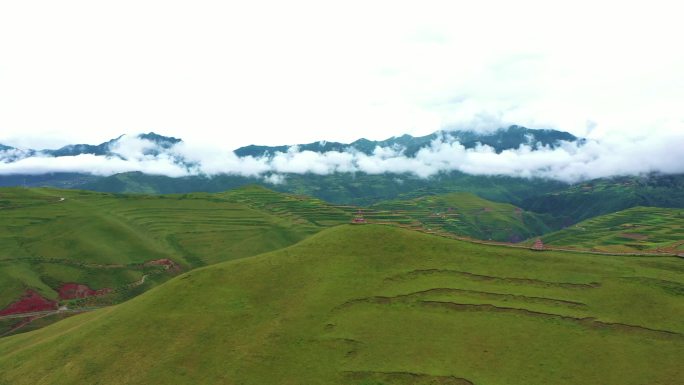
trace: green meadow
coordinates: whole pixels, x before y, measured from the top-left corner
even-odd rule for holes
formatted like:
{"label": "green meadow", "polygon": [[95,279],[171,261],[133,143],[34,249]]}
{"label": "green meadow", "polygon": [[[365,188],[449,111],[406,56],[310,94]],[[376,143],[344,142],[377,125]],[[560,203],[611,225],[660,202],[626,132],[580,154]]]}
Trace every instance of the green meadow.
{"label": "green meadow", "polygon": [[[219,194],[160,195],[156,196],[111,194],[69,190],[8,188],[0,190],[0,309],[17,299],[30,287],[47,298],[56,299],[56,288],[62,283],[75,282],[85,284],[94,289],[121,287],[140,279],[145,272],[144,262],[168,257],[179,264],[183,270],[261,253],[293,244],[329,225],[347,222],[352,215],[316,199],[276,193],[259,187],[246,187],[241,189]],[[146,289],[168,278],[168,274],[157,275],[145,283]]]}
{"label": "green meadow", "polygon": [[674,257],[625,257],[528,250],[479,245],[384,225],[345,225],[328,228],[294,245],[260,255],[207,266],[182,274],[124,303],[66,319],[39,330],[0,339],[0,384],[351,384],[364,385],[397,384],[486,384],[490,385],[573,384],[631,385],[683,383],[684,339],[684,261]]}
{"label": "green meadow", "polygon": [[[166,195],[116,194],[72,190],[9,188],[0,189],[0,309],[15,301],[29,288],[50,299],[57,299],[57,288],[63,283],[82,283],[93,289],[123,288],[149,274],[143,286],[132,292],[128,288],[116,296],[110,295],[105,304],[117,303],[168,279],[170,274],[150,274],[144,263],[165,258],[173,259],[184,270],[254,255],[291,245],[325,228],[349,222],[356,214],[358,207],[332,205],[315,198],[275,192],[258,186],[248,186],[221,193],[201,193]],[[522,239],[543,232],[546,228],[539,218],[512,205],[492,202],[467,193],[455,193],[402,201],[391,201],[361,210],[369,223],[387,223],[424,230],[436,230],[468,237],[499,240]]]}

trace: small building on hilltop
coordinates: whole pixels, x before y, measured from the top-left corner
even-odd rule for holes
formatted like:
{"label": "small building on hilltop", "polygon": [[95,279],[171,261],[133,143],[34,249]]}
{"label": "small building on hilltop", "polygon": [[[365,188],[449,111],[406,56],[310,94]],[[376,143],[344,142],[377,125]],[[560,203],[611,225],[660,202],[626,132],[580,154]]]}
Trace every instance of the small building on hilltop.
{"label": "small building on hilltop", "polygon": [[353,224],[366,224],[367,222],[363,215],[362,211],[360,210],[359,209],[351,222]]}
{"label": "small building on hilltop", "polygon": [[541,251],[545,249],[545,247],[541,239],[539,237],[532,246],[530,250]]}

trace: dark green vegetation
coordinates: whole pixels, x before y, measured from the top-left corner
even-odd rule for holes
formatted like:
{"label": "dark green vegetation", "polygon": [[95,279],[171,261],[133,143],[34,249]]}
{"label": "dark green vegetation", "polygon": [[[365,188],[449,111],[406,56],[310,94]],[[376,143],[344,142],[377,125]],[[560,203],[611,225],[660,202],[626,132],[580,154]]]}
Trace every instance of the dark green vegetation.
{"label": "dark green vegetation", "polygon": [[198,192],[218,192],[246,185],[257,184],[282,192],[313,196],[335,204],[369,205],[390,199],[408,199],[427,195],[454,192],[469,192],[491,200],[518,204],[526,198],[534,195],[559,191],[567,187],[565,183],[539,179],[531,180],[500,176],[475,176],[457,172],[445,173],[426,179],[407,174],[381,174],[377,175],[363,174],[337,173],[329,175],[299,174],[286,174],[284,184],[272,185],[259,178],[251,178],[229,175],[219,175],[211,177],[197,176],[177,178],[148,175],[136,172],[118,174],[103,178],[91,179],[81,184],[62,186],[103,192],[163,194]]}
{"label": "dark green vegetation", "polygon": [[547,213],[563,220],[565,224],[575,223],[595,216],[614,212],[637,206],[684,208],[684,175],[651,175],[642,177],[620,177],[608,179],[600,179],[577,184],[556,192],[530,197],[517,205],[533,212]]}
{"label": "dark green vegetation", "polygon": [[684,353],[684,269],[682,259],[659,257],[620,257],[532,251],[471,244],[386,226],[362,225],[330,228],[293,246],[270,253],[202,268],[185,274],[123,304],[69,318],[40,330],[0,339],[0,384],[190,384],[460,384],[494,385],[565,384],[679,384],[684,376],[681,358]]}
{"label": "dark green vegetation", "polygon": [[677,254],[684,254],[684,210],[647,207],[635,207],[626,210],[593,218],[582,222],[557,232],[545,235],[542,240],[548,245],[567,248],[588,249],[599,251],[622,252],[656,251]]}

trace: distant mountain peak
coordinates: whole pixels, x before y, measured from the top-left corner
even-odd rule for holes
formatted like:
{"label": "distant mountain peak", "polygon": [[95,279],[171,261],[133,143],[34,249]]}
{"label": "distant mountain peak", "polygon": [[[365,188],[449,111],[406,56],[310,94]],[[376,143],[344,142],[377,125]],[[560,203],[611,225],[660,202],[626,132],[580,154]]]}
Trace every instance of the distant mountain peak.
{"label": "distant mountain peak", "polygon": [[168,148],[182,141],[182,139],[171,137],[161,135],[154,132],[150,132],[148,133],[144,133],[137,135],[137,138],[151,141],[165,148]]}
{"label": "distant mountain peak", "polygon": [[[28,150],[32,154],[38,152],[44,155],[55,157],[74,156],[88,154],[99,156],[111,156],[116,155],[111,151],[115,144],[119,143],[126,135],[122,135],[97,145],[87,144],[70,144],[57,149],[46,149],[38,151],[34,150]],[[163,149],[167,149],[182,141],[181,139],[160,135],[152,132],[135,135],[136,138],[151,141]],[[1,144],[0,150],[4,150]],[[154,150],[150,153],[156,153]]]}
{"label": "distant mountain peak", "polygon": [[[479,144],[493,147],[497,153],[505,150],[516,149],[523,145],[529,145],[536,148],[540,145],[555,148],[561,141],[573,142],[581,140],[570,133],[551,129],[531,129],[517,125],[513,125],[488,132],[478,132],[470,130],[452,130],[446,129],[424,136],[417,137],[407,134],[396,136],[383,140],[377,141],[361,138],[351,143],[326,142],[322,141],[295,145],[302,151],[324,152],[329,151],[359,151],[370,155],[378,147],[404,148],[404,155],[413,156],[422,148],[429,147],[434,140],[452,138],[467,148],[474,148]],[[267,157],[272,156],[277,152],[284,152],[294,145],[269,146],[251,145],[235,149],[235,155],[242,156]]]}

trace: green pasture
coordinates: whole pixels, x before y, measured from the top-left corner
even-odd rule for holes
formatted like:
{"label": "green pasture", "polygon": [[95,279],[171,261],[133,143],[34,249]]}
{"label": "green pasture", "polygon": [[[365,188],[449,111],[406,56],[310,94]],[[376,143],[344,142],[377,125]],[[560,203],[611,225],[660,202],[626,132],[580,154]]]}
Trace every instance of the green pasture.
{"label": "green pasture", "polygon": [[61,283],[75,282],[86,284],[94,289],[120,287],[140,279],[142,274],[141,264],[151,260],[169,258],[180,264],[184,270],[228,260],[254,255],[293,244],[318,231],[324,227],[349,221],[351,214],[312,198],[277,193],[258,187],[246,187],[217,195],[205,193],[155,196],[112,194],[71,190],[8,188],[0,189],[0,309],[16,300],[29,288],[38,291],[47,298],[56,299],[56,290]]}
{"label": "green pasture", "polygon": [[174,278],[125,303],[71,317],[36,331],[0,339],[0,384],[323,384],[328,385],[433,384],[468,385],[597,384],[608,385],[679,384],[684,376],[684,322],[684,260],[672,257],[624,257],[527,250],[478,245],[382,225],[343,226],[329,228],[292,246],[264,254],[200,268]]}

